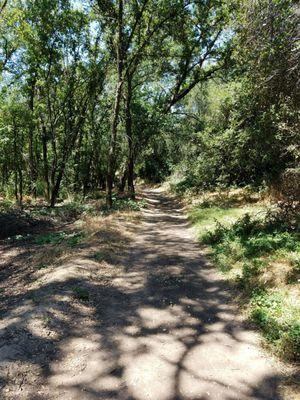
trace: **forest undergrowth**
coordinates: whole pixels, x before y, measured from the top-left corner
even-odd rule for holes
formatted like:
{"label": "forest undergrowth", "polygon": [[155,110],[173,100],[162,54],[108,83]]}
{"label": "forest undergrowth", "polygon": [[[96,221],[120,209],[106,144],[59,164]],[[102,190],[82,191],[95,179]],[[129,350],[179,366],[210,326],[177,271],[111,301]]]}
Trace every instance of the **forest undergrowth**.
{"label": "forest undergrowth", "polygon": [[262,331],[265,341],[265,345],[275,354],[281,358],[293,362],[300,362],[300,295],[299,291],[300,269],[299,212],[295,205],[275,202],[272,198],[263,196],[248,189],[228,189],[197,195],[185,196],[185,200],[188,204],[189,219],[196,230],[199,242],[203,246],[207,246],[211,259],[232,286],[239,289],[240,296],[239,301],[244,306],[246,314],[251,322]]}

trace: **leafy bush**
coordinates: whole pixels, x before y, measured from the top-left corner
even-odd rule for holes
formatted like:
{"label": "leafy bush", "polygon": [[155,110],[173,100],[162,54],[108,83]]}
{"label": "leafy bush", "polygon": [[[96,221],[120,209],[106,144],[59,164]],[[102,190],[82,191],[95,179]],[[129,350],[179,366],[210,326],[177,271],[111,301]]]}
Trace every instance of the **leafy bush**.
{"label": "leafy bush", "polygon": [[71,201],[73,202],[64,203],[53,208],[45,206],[38,207],[31,210],[31,215],[37,216],[44,216],[54,218],[58,218],[62,220],[67,220],[74,219],[84,212],[88,212],[92,207],[88,204],[83,204],[79,202]]}
{"label": "leafy bush", "polygon": [[229,271],[237,261],[238,262],[243,259],[244,250],[239,240],[230,240],[229,238],[225,238],[222,242],[216,245],[214,249],[214,259],[215,261],[222,271]]}
{"label": "leafy bush", "polygon": [[229,233],[229,229],[217,221],[216,224],[216,228],[212,231],[207,231],[202,237],[202,243],[212,245],[220,243]]}
{"label": "leafy bush", "polygon": [[0,203],[0,212],[3,213],[1,212],[6,212],[10,210],[15,204],[12,200],[8,199],[2,199]]}
{"label": "leafy bush", "polygon": [[121,198],[113,197],[113,209],[122,211],[125,210],[136,211],[140,211],[142,207],[143,208],[146,207],[146,200],[143,199],[139,201],[133,200],[129,198]]}
{"label": "leafy bush", "polygon": [[299,321],[293,320],[289,321],[282,318],[285,312],[283,304],[283,298],[279,295],[275,293],[270,294],[266,292],[262,292],[254,295],[251,302],[252,307],[251,316],[252,320],[262,329],[265,336],[268,341],[277,348],[281,355],[291,360],[300,360],[300,325]]}
{"label": "leafy bush", "polygon": [[289,272],[288,280],[287,278],[288,283],[293,283],[298,281],[299,283],[300,279],[300,255],[296,254],[296,256],[292,257],[291,256],[291,261],[292,269],[290,273]]}
{"label": "leafy bush", "polygon": [[39,245],[50,244],[58,244],[62,242],[65,237],[65,233],[63,232],[57,232],[51,233],[53,232],[41,235],[40,235],[35,238],[35,243]]}
{"label": "leafy bush", "polygon": [[[242,269],[242,280],[244,284],[244,288],[247,288],[247,286],[249,283],[249,279],[250,281],[253,277],[257,277],[261,272],[266,265],[266,262],[263,260],[255,258],[256,259],[251,260],[251,262],[244,262]],[[252,286],[248,286],[250,289],[251,287]]]}
{"label": "leafy bush", "polygon": [[197,186],[197,181],[195,177],[192,174],[185,177],[185,178],[174,184],[171,184],[171,189],[175,194],[180,196],[184,195],[187,191],[192,190],[194,191]]}
{"label": "leafy bush", "polygon": [[246,241],[245,246],[246,251],[245,252],[246,256],[256,256],[270,253],[278,249],[284,249],[292,251],[296,250],[299,244],[298,243],[297,238],[287,232],[283,233],[266,234],[262,232],[253,237],[251,237]]}
{"label": "leafy bush", "polygon": [[243,217],[239,219],[233,224],[232,228],[233,234],[242,238],[247,238],[251,235],[257,233],[261,228],[261,223],[259,219],[255,218],[248,213],[246,213]]}
{"label": "leafy bush", "polygon": [[276,230],[295,232],[300,232],[300,201],[289,200],[291,201],[281,201],[277,203],[277,207],[269,212],[266,217],[267,225],[270,230],[278,229]]}
{"label": "leafy bush", "polygon": [[289,359],[296,361],[300,359],[300,323],[299,321],[295,321],[283,334],[282,336],[280,345],[281,349],[281,353],[287,357]]}
{"label": "leafy bush", "polygon": [[[290,224],[280,224],[282,216],[277,208],[276,215],[268,213],[264,216],[253,216],[246,214],[235,222],[228,226],[217,222],[214,228],[201,237],[201,242],[211,246],[215,263],[224,272],[235,278],[235,281],[244,292],[249,301],[250,315],[252,320],[262,331],[267,341],[274,346],[280,356],[293,360],[300,360],[300,328],[295,307],[287,301],[283,291],[277,287],[268,286],[268,281],[261,278],[268,272],[269,264],[274,259],[283,257],[291,267],[284,282],[293,284],[300,271],[300,255],[299,234],[292,229]],[[211,208],[207,208],[208,213]]]}
{"label": "leafy bush", "polygon": [[251,312],[251,318],[263,331],[266,338],[271,342],[277,341],[281,337],[283,328],[278,322],[279,321],[275,318],[279,316],[282,311],[282,298],[275,294],[269,294],[266,292],[261,292],[253,295],[251,302],[252,309]]}
{"label": "leafy bush", "polygon": [[64,242],[65,243],[70,246],[74,246],[78,244],[84,237],[85,236],[83,232],[70,233],[60,232],[51,232],[46,234],[40,235],[35,238],[35,243],[39,245],[49,244],[56,245]]}

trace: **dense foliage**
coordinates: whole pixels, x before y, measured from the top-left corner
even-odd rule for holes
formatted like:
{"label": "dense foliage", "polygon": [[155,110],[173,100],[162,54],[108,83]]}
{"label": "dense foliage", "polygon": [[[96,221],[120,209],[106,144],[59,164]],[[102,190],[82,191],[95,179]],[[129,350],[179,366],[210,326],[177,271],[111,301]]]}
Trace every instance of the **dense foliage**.
{"label": "dense foliage", "polygon": [[190,187],[206,188],[218,185],[248,185],[277,184],[282,173],[287,169],[299,169],[299,146],[300,140],[299,107],[300,103],[299,90],[299,68],[300,52],[297,37],[299,17],[299,10],[289,1],[242,1],[242,7],[237,12],[234,24],[233,51],[230,68],[216,80],[203,85],[188,99],[184,109],[186,115],[183,128],[188,132],[187,137],[191,145],[186,147],[179,170],[182,181],[177,189],[184,190]]}
{"label": "dense foliage", "polygon": [[[25,0],[4,1],[1,11],[1,104],[0,115],[1,135],[0,139],[1,153],[0,167],[2,172],[1,189],[8,196],[13,195],[21,205],[25,195],[45,197],[53,208],[59,196],[63,196],[68,192],[80,192],[84,195],[95,189],[107,189],[107,203],[111,208],[113,187],[123,191],[127,182],[129,194],[134,197],[135,163],[144,160],[144,152],[149,155],[149,148],[153,143],[153,138],[164,134],[164,121],[166,116],[177,103],[191,92],[200,81],[206,81],[223,68],[228,55],[229,43],[224,36],[229,23],[232,6],[230,1],[212,2],[152,1],[131,2],[117,1]],[[141,165],[140,169],[146,177],[152,178],[148,165]],[[161,178],[165,175],[156,171],[156,178]]]}
{"label": "dense foliage", "polygon": [[209,249],[214,263],[219,268],[230,283],[239,289],[240,297],[239,301],[245,308],[250,318],[262,331],[266,339],[266,343],[281,357],[294,361],[300,361],[300,322],[299,296],[300,248],[299,244],[300,218],[298,210],[292,207],[267,207],[255,192],[243,189],[236,189],[228,192],[222,191],[218,193],[208,195],[190,209],[190,218],[199,233],[199,241]]}
{"label": "dense foliage", "polygon": [[53,207],[58,198],[73,192],[85,196],[91,191],[107,188],[107,205],[112,207],[112,190],[127,190],[134,199],[134,180],[137,176],[157,183],[176,170],[179,174],[182,188],[193,187],[200,188],[218,185],[273,183],[286,168],[296,168],[299,161],[299,47],[297,43],[297,18],[300,12],[292,0],[233,2],[229,0],[199,1],[131,1],[11,0],[2,2],[0,29],[0,67],[1,71],[0,146],[1,192],[9,197],[14,196],[19,204],[27,197],[44,196]]}
{"label": "dense foliage", "polygon": [[[210,246],[214,261],[242,290],[252,318],[278,353],[294,361],[300,358],[299,308],[295,294],[300,275],[299,221],[300,195],[300,90],[299,3],[292,0],[0,0],[0,240],[10,237],[11,243],[19,241],[68,249],[85,241],[89,235],[80,231],[47,231],[36,237],[32,232],[62,224],[87,215],[102,216],[115,212],[138,211],[145,206],[145,200],[135,201],[135,181],[159,183],[169,179],[177,194],[191,193],[194,199],[209,192],[225,193],[233,190],[256,191],[257,197],[272,190],[281,201],[273,213],[261,210],[251,196],[240,204],[232,204],[221,197],[192,206],[191,220],[201,231],[200,243]],[[90,294],[80,287],[73,287],[74,297],[88,302]],[[92,257],[99,261],[108,257],[101,250]],[[36,268],[46,268],[43,261]]]}

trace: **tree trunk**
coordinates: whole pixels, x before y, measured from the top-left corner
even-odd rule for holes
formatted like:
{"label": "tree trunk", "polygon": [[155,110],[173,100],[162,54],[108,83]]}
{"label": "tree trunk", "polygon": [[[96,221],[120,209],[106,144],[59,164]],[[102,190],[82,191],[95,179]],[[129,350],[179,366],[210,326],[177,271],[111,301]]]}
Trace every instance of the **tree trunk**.
{"label": "tree trunk", "polygon": [[120,106],[123,82],[119,80],[117,87],[114,107],[112,120],[111,131],[110,143],[108,156],[107,179],[106,185],[107,195],[106,199],[108,208],[112,208],[112,193],[114,177],[115,157],[115,153],[117,133],[118,120],[119,116]]}
{"label": "tree trunk", "polygon": [[91,174],[92,160],[93,156],[92,152],[89,156],[87,161],[86,162],[85,173],[83,177],[83,185],[82,189],[83,199],[87,194],[88,192],[90,187],[92,186]]}
{"label": "tree trunk", "polygon": [[20,164],[18,169],[19,181],[19,206],[22,207],[23,199],[23,175],[22,170],[20,166]]}
{"label": "tree trunk", "polygon": [[58,196],[61,183],[64,173],[68,156],[67,157],[67,153],[65,153],[62,161],[60,165],[56,179],[54,184],[52,188],[51,194],[50,205],[51,208],[54,208]]}
{"label": "tree trunk", "polygon": [[129,155],[128,166],[128,191],[131,198],[132,199],[134,200],[135,199],[135,195],[134,178],[134,158],[132,152],[130,156]]}
{"label": "tree trunk", "polygon": [[60,170],[58,174],[57,178],[54,185],[52,189],[50,203],[50,207],[53,208],[54,208],[59,192],[61,182],[63,175],[63,170]]}
{"label": "tree trunk", "polygon": [[17,144],[16,129],[14,121],[13,124],[13,143],[14,161],[14,191],[16,203],[18,203],[18,171],[17,164],[18,160],[17,151]]}
{"label": "tree trunk", "polygon": [[37,197],[36,184],[37,177],[36,175],[36,171],[33,153],[34,155],[33,146],[33,130],[31,126],[29,129],[29,158],[30,178],[30,183],[29,188],[31,195],[35,198]]}
{"label": "tree trunk", "polygon": [[81,181],[80,183],[80,171],[82,167],[81,164],[81,158],[82,144],[83,136],[83,132],[81,129],[79,136],[77,148],[78,149],[75,154],[74,158],[75,168],[74,181],[73,185],[74,191],[75,193],[79,191],[81,187],[82,183]]}
{"label": "tree trunk", "polygon": [[[72,126],[69,128],[70,130],[68,137],[64,142],[64,147],[63,145],[64,152],[63,152],[61,161],[58,165],[55,159],[55,169],[52,170],[52,174],[51,181],[52,182],[51,189],[50,207],[52,208],[55,206],[63,176],[64,176],[66,166],[71,153],[74,147],[79,133],[81,128],[84,121],[84,117],[81,117],[76,126]],[[81,116],[84,116],[86,109],[86,104],[82,110]],[[55,147],[56,145],[54,140]]]}
{"label": "tree trunk", "polygon": [[125,189],[127,179],[128,175],[127,166],[126,166],[123,173],[119,183],[119,188],[118,188],[120,193],[123,193]]}
{"label": "tree trunk", "polygon": [[134,176],[134,152],[133,145],[132,122],[131,107],[132,101],[131,103],[132,97],[132,92],[131,77],[128,77],[127,82],[126,105],[125,104],[126,122],[126,135],[128,142],[128,152],[127,171],[128,193],[132,199],[135,199]]}
{"label": "tree trunk", "polygon": [[56,133],[52,126],[51,131],[51,138],[52,156],[52,160],[50,174],[50,181],[51,191],[53,191],[55,185],[56,179],[55,180],[57,170],[58,158],[56,146]]}
{"label": "tree trunk", "polygon": [[45,126],[43,124],[42,127],[42,141],[43,161],[43,170],[44,180],[46,185],[45,194],[46,200],[48,201],[50,197],[50,188],[49,177],[48,158],[47,139],[47,135]]}
{"label": "tree trunk", "polygon": [[15,169],[14,174],[14,191],[16,203],[18,203],[19,199],[18,198],[18,174],[17,169]]}
{"label": "tree trunk", "polygon": [[118,123],[120,108],[123,84],[123,17],[123,0],[119,0],[118,13],[118,35],[117,54],[117,58],[118,80],[116,88],[115,99],[112,115],[111,126],[111,131],[109,148],[108,157],[107,174],[106,185],[106,203],[108,208],[112,208],[112,193],[114,177],[115,161],[115,154],[117,134]]}
{"label": "tree trunk", "polygon": [[34,157],[34,125],[33,120],[34,102],[35,88],[35,84],[36,80],[34,76],[31,79],[29,91],[29,108],[31,112],[31,122],[29,128],[28,136],[29,140],[29,160],[30,180],[29,189],[31,194],[35,199],[37,195],[36,188],[37,172]]}
{"label": "tree trunk", "polygon": [[106,182],[105,175],[100,172],[99,174],[98,172],[98,176],[97,180],[99,185],[100,190],[106,190]]}
{"label": "tree trunk", "polygon": [[16,203],[21,207],[22,206],[23,194],[23,178],[21,166],[20,161],[20,151],[19,144],[17,141],[17,127],[14,119],[13,124],[13,140],[14,162],[14,187]]}

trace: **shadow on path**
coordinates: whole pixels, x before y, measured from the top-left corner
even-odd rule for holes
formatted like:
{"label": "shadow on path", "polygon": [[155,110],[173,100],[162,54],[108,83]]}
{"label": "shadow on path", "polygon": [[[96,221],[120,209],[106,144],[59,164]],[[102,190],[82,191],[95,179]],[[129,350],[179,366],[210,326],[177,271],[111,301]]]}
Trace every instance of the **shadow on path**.
{"label": "shadow on path", "polygon": [[[278,388],[279,378],[270,360],[266,359],[257,345],[257,336],[243,323],[233,302],[232,294],[210,265],[201,256],[180,206],[156,190],[144,192],[150,206],[144,211],[134,239],[122,256],[122,264],[112,268],[103,281],[101,268],[96,269],[88,256],[73,262],[79,268],[91,269],[91,277],[65,274],[62,279],[53,279],[36,289],[32,288],[25,297],[17,294],[9,300],[12,307],[3,312],[0,355],[2,370],[1,398],[40,400],[44,399],[77,400],[115,399],[120,400],[206,400],[211,399],[234,400],[258,399],[272,400],[281,399]],[[71,295],[73,288],[79,286],[89,293],[89,302],[74,301]]]}

